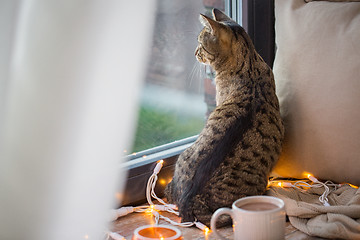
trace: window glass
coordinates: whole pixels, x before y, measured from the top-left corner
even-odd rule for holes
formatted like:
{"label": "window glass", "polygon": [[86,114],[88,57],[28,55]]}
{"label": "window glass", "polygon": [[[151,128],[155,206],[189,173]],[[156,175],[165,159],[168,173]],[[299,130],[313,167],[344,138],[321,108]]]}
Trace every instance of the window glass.
{"label": "window glass", "polygon": [[196,61],[194,54],[197,43],[196,38],[202,27],[199,22],[199,13],[210,15],[213,7],[223,10],[225,9],[225,0],[196,0],[192,1],[176,0],[158,0],[155,26],[149,62],[140,102],[138,120],[135,139],[132,151],[137,152],[198,134],[203,127],[207,116],[215,106],[215,90],[212,71]]}

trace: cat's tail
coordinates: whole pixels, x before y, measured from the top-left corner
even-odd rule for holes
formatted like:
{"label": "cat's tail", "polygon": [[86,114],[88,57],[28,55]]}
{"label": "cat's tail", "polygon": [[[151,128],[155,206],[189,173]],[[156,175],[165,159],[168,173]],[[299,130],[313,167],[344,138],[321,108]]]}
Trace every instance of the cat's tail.
{"label": "cat's tail", "polygon": [[204,153],[200,162],[195,171],[195,173],[192,179],[181,194],[178,206],[179,207],[180,217],[182,217],[182,221],[193,221],[195,217],[192,211],[195,196],[202,193],[201,192],[208,181],[209,181],[216,170],[225,159],[242,140],[245,133],[252,127],[256,106],[256,102],[250,102],[239,108],[243,108],[247,110],[244,115],[235,115],[232,108],[226,109],[221,109],[224,116],[230,119],[218,119],[219,122],[213,122],[213,124],[222,125],[226,122],[225,131],[218,134],[218,136],[207,135],[205,138],[206,143],[199,147],[207,148],[212,147],[211,150],[203,151]]}

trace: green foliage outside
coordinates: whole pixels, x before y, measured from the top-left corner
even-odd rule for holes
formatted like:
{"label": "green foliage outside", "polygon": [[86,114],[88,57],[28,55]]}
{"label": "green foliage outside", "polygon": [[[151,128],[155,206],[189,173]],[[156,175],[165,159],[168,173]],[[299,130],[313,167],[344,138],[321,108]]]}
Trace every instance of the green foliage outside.
{"label": "green foliage outside", "polygon": [[141,106],[136,133],[136,137],[135,142],[133,148],[133,152],[137,152],[151,148],[157,146],[168,143],[198,134],[204,126],[204,117],[187,116],[183,114],[179,114],[175,112],[164,112],[157,109],[145,106]]}

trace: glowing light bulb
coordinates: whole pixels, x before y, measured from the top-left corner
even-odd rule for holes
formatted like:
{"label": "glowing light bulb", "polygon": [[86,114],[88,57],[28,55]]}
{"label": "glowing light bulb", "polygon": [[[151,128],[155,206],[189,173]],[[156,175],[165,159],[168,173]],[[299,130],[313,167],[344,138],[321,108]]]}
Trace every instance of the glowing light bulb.
{"label": "glowing light bulb", "polygon": [[209,234],[210,230],[207,226],[203,231],[204,231],[204,236],[205,236],[204,240],[209,240]]}
{"label": "glowing light bulb", "polygon": [[160,179],[159,182],[161,185],[166,185],[167,183],[168,182],[164,179]]}
{"label": "glowing light bulb", "polygon": [[313,182],[315,183],[319,181],[311,174],[307,174],[307,178]]}
{"label": "glowing light bulb", "polygon": [[200,222],[194,222],[196,227],[203,231],[206,231],[204,230],[208,227],[207,226]]}
{"label": "glowing light bulb", "polygon": [[148,214],[152,214],[153,212],[154,210],[155,212],[155,206],[154,205],[150,205],[148,209],[147,208],[145,212]]}
{"label": "glowing light bulb", "polygon": [[279,181],[277,185],[279,186],[277,187],[282,187],[282,183],[280,182]]}
{"label": "glowing light bulb", "polygon": [[84,239],[89,239],[89,237],[90,236],[86,235],[85,234]]}
{"label": "glowing light bulb", "polygon": [[360,187],[350,184],[349,182],[348,185],[353,188],[358,189]]}
{"label": "glowing light bulb", "polygon": [[307,172],[303,172],[302,175],[309,179],[312,175],[313,176],[311,173]]}

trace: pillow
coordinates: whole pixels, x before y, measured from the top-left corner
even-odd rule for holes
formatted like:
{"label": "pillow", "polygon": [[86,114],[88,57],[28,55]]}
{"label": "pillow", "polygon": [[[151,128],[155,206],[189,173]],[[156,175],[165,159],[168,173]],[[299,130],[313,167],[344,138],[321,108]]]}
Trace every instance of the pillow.
{"label": "pillow", "polygon": [[337,2],[359,2],[360,0],[303,0],[306,2],[318,1],[322,1]]}
{"label": "pillow", "polygon": [[305,171],[320,179],[331,180],[337,182],[349,182],[360,186],[360,2],[343,3],[319,1],[307,3],[302,0],[275,0],[275,26],[277,50],[274,65],[274,72],[278,95],[286,130],[282,156],[274,170],[276,174],[286,177],[304,177]]}

